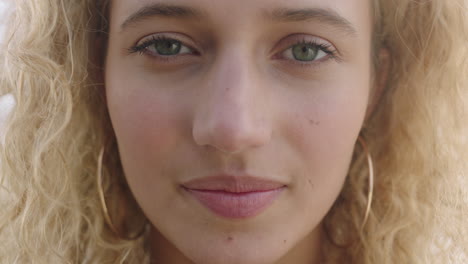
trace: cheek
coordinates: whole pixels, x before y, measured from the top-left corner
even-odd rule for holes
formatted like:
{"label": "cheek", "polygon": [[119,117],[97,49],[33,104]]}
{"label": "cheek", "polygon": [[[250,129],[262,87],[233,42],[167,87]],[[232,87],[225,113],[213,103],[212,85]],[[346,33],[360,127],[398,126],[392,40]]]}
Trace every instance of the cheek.
{"label": "cheek", "polygon": [[292,148],[288,148],[294,151],[291,155],[293,161],[289,162],[296,164],[296,174],[301,176],[296,178],[295,186],[299,191],[295,193],[301,196],[299,200],[306,201],[302,206],[306,208],[322,208],[325,212],[333,202],[341,189],[343,183],[347,174],[355,143],[362,125],[367,104],[367,95],[370,88],[366,78],[350,78],[328,82],[317,83],[310,87],[310,93],[293,94],[289,101],[295,104],[290,104],[287,112],[279,113],[276,115],[282,115],[282,137],[287,139]]}
{"label": "cheek", "polygon": [[[148,154],[144,150],[157,149],[164,152],[165,147],[174,143],[177,129],[176,130],[177,117],[174,110],[174,105],[171,106],[169,98],[163,98],[155,96],[143,88],[127,93],[123,92],[125,87],[121,85],[109,85],[107,94],[108,106],[111,119],[119,144],[122,149],[122,154],[126,153],[127,150],[135,154],[141,158]],[[136,153],[139,151],[143,153]]]}
{"label": "cheek", "polygon": [[[150,190],[147,186],[160,186],[163,180],[155,177],[167,165],[168,158],[174,155],[174,151],[180,143],[181,133],[185,131],[181,120],[183,110],[181,104],[177,102],[176,96],[159,92],[163,87],[153,82],[149,83],[142,78],[138,78],[138,74],[119,74],[120,70],[110,69],[106,84],[107,103],[111,120],[117,140],[122,163],[127,180],[132,190],[138,190],[135,196],[138,200],[143,199],[155,190]],[[126,76],[126,78],[119,77]]]}

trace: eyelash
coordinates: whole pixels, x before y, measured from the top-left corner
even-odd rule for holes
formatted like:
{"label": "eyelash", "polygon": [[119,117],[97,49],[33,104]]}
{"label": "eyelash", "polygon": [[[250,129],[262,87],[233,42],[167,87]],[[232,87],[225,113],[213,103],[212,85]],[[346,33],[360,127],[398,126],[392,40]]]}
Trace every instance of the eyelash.
{"label": "eyelash", "polygon": [[171,55],[167,56],[159,55],[151,55],[151,53],[146,49],[151,46],[155,44],[159,41],[174,41],[180,42],[183,46],[187,47],[191,50],[193,51],[193,55],[200,55],[193,48],[184,44],[183,43],[183,42],[173,38],[167,37],[163,35],[161,36],[153,36],[149,39],[145,40],[142,44],[136,45],[128,49],[129,53],[131,54],[135,53],[139,53],[141,55],[148,53],[150,53],[150,56],[154,57],[158,60],[165,61],[170,61],[176,59],[175,57],[181,56],[179,55]]}
{"label": "eyelash", "polygon": [[[338,51],[330,44],[320,43],[315,40],[308,40],[304,38],[302,40],[293,42],[288,48],[281,51],[280,54],[282,54],[296,45],[303,44],[312,46],[317,48],[327,54],[327,56],[319,59],[308,62],[300,61],[299,60],[279,58],[279,59],[292,61],[293,64],[303,67],[316,67],[318,61],[322,61],[322,63],[330,59],[336,60],[337,62],[341,61],[338,55]],[[181,56],[180,54],[176,55],[170,55],[166,56],[162,55],[153,55],[151,51],[150,53],[147,48],[155,44],[160,41],[175,41],[180,42],[182,46],[187,47],[192,51],[191,55],[200,55],[196,50],[180,41],[174,38],[167,37],[163,35],[158,36],[153,36],[142,43],[131,47],[128,50],[129,54],[138,53],[141,55],[148,54],[156,59],[164,62],[168,62],[173,60],[177,60],[177,57]],[[277,57],[275,54],[275,58]]]}
{"label": "eyelash", "polygon": [[[320,43],[316,40],[309,40],[305,38],[299,41],[293,41],[288,47],[288,48],[281,51],[280,54],[282,54],[289,50],[294,46],[302,44],[307,45],[318,48],[319,50],[324,52],[328,56],[308,62],[309,61],[301,61],[292,59],[286,59],[279,57],[278,59],[291,61],[290,63],[303,67],[315,67],[319,66],[318,63],[323,63],[331,59],[340,62],[341,60],[338,55],[338,51],[330,44]],[[276,54],[274,58],[278,58]]]}

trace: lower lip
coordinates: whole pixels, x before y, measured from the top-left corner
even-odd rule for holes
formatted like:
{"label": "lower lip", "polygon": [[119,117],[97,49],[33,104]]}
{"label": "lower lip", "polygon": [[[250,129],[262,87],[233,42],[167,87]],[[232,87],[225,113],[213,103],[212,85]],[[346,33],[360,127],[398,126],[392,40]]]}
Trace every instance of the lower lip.
{"label": "lower lip", "polygon": [[202,204],[213,212],[221,216],[228,218],[246,218],[256,216],[268,207],[275,200],[285,187],[266,191],[258,191],[242,193],[235,193],[220,191],[196,190],[184,188]]}

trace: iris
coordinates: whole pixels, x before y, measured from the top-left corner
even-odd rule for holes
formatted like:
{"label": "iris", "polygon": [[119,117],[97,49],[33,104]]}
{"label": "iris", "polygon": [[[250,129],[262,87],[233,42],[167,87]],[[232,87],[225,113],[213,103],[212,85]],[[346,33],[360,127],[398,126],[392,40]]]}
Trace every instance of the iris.
{"label": "iris", "polygon": [[295,45],[292,48],[292,52],[295,59],[301,61],[310,61],[314,60],[317,56],[320,49],[316,46],[304,43],[299,44]]}

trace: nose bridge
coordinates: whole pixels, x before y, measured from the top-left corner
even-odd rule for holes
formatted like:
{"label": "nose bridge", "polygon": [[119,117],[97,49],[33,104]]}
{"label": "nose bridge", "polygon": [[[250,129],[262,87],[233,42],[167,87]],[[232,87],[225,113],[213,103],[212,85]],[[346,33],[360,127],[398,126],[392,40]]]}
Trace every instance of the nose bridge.
{"label": "nose bridge", "polygon": [[243,52],[240,48],[231,48],[218,57],[211,67],[202,86],[204,96],[200,100],[196,113],[193,128],[194,139],[198,145],[210,145],[225,152],[239,152],[247,148],[260,146],[268,141],[270,136],[270,129],[266,121],[266,103],[261,101],[262,88],[257,74],[255,74],[254,64],[247,52]]}

